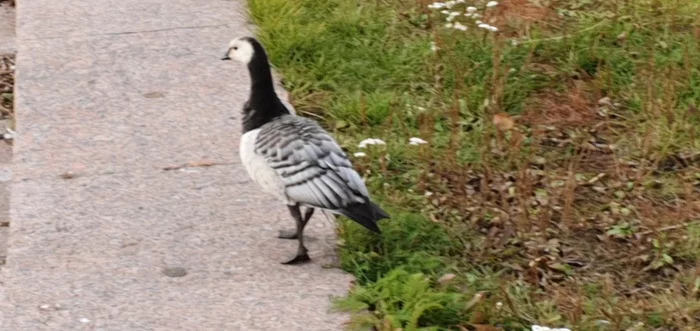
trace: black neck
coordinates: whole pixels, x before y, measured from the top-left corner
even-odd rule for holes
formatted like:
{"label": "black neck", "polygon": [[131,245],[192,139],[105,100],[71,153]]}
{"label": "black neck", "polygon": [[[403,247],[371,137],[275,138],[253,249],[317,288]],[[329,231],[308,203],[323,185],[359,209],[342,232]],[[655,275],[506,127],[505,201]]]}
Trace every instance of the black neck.
{"label": "black neck", "polygon": [[260,44],[255,41],[253,43],[255,53],[248,65],[248,68],[251,80],[251,92],[248,102],[243,110],[244,115],[243,120],[243,130],[246,132],[256,129],[269,122],[275,118],[283,115],[290,114],[288,110],[282,103],[275,92],[269,62],[264,50]]}

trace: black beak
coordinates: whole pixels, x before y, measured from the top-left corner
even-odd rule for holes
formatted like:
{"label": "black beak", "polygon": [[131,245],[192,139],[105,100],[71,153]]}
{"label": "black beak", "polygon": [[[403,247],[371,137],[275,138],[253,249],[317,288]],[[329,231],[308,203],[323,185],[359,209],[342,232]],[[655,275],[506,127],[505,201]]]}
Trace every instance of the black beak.
{"label": "black beak", "polygon": [[231,60],[231,58],[227,55],[226,55],[220,60]]}

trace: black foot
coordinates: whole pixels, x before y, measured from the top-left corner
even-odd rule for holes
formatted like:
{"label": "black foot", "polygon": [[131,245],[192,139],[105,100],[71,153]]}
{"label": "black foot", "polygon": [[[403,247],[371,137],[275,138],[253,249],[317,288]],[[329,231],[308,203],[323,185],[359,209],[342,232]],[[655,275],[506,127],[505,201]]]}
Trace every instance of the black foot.
{"label": "black foot", "polygon": [[306,252],[302,252],[304,253],[297,253],[297,255],[292,259],[288,261],[284,262],[281,263],[287,265],[292,265],[299,264],[310,261],[310,258]]}
{"label": "black foot", "polygon": [[296,230],[280,230],[279,233],[278,238],[283,239],[298,239],[297,232]]}

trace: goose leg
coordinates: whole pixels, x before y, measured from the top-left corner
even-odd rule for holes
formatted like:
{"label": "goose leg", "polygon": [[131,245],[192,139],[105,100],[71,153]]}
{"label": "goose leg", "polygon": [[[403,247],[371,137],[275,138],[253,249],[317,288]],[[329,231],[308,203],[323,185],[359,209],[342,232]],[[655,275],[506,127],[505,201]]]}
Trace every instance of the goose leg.
{"label": "goose leg", "polygon": [[[299,205],[295,205],[293,206],[288,206],[290,212],[296,223],[296,236],[299,244],[297,252],[294,258],[290,260],[282,263],[285,264],[296,264],[304,262],[311,260],[308,255],[307,250],[303,242],[303,231],[305,226],[308,219],[302,217]],[[307,210],[305,216],[310,214],[314,213]]]}
{"label": "goose leg", "polygon": [[[279,233],[278,238],[285,239],[298,239],[297,233],[297,229],[292,229],[294,230],[280,230]],[[315,209],[310,207],[308,207],[305,211],[303,220],[302,229],[306,226],[307,223],[314,213]]]}

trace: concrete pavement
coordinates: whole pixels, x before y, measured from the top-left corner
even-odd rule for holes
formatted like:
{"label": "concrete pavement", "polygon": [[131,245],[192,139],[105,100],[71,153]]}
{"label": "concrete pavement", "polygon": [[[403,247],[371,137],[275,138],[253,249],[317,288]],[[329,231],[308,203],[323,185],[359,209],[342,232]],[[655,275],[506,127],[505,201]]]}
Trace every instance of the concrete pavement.
{"label": "concrete pavement", "polygon": [[6,3],[0,3],[0,54],[14,53],[15,49],[15,9]]}
{"label": "concrete pavement", "polygon": [[[277,230],[294,226],[284,207],[260,192],[247,176],[237,158],[241,107],[247,95],[249,80],[244,68],[218,60],[229,39],[248,32],[243,1],[209,0],[19,0],[17,11],[17,137],[14,148],[8,259],[1,276],[4,286],[0,293],[0,330],[340,330],[347,316],[329,312],[332,297],[346,294],[352,278],[337,269],[325,269],[322,265],[335,262],[334,224],[319,216],[311,222],[307,232],[313,264],[287,267],[278,263],[294,253],[296,242],[276,239]],[[173,169],[188,162],[192,166]]]}

